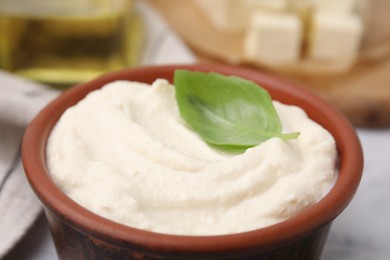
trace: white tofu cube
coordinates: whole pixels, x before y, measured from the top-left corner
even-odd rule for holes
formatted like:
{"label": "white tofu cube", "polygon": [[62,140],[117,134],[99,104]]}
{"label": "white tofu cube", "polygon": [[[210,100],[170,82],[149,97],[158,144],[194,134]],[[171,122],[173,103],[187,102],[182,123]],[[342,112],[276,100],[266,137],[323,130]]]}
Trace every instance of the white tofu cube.
{"label": "white tofu cube", "polygon": [[215,28],[223,32],[240,32],[244,30],[247,24],[248,20],[248,9],[246,1],[238,0],[195,0],[195,2],[200,8],[207,18]]}
{"label": "white tofu cube", "polygon": [[310,16],[311,16],[312,12],[319,11],[342,12],[340,13],[351,13],[355,12],[364,0],[288,0],[288,9],[292,12],[298,14],[305,23],[309,20]]}
{"label": "white tofu cube", "polygon": [[260,9],[266,11],[274,11],[279,12],[286,11],[288,8],[288,0],[246,0],[249,10],[253,10]]}
{"label": "white tofu cube", "polygon": [[298,62],[300,55],[302,36],[302,25],[300,20],[296,15],[285,13],[276,14],[276,13],[253,12],[245,38],[244,51],[246,58],[251,61],[256,62],[273,65],[283,65],[292,64]]}
{"label": "white tofu cube", "polygon": [[329,11],[334,12],[351,13],[353,12],[357,4],[357,0],[310,0],[310,4],[312,9],[315,11]]}
{"label": "white tofu cube", "polygon": [[353,61],[356,57],[358,53],[363,34],[363,25],[361,20],[357,15],[351,14],[339,13],[323,11],[319,11],[314,13],[312,18],[308,46],[308,55],[310,59],[329,61]]}

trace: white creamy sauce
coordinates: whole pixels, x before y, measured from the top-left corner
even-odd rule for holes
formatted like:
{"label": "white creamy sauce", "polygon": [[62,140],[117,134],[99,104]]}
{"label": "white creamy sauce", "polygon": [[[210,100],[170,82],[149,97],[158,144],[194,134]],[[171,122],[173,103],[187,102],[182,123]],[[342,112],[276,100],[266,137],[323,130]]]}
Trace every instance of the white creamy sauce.
{"label": "white creamy sauce", "polygon": [[201,235],[229,234],[251,230],[275,224],[288,218],[319,201],[331,188],[337,176],[336,160],[337,154],[334,139],[324,128],[308,118],[302,109],[273,101],[281,120],[284,132],[301,132],[299,138],[287,141],[273,138],[239,155],[233,155],[211,148],[191,129],[187,126],[179,114],[174,94],[175,89],[166,80],[158,80],[151,86],[141,83],[122,81],[113,82],[90,94],[76,105],[65,112],[51,133],[47,148],[47,161],[49,170],[58,186],[72,199],[86,208],[108,219],[136,228],[170,234]]}

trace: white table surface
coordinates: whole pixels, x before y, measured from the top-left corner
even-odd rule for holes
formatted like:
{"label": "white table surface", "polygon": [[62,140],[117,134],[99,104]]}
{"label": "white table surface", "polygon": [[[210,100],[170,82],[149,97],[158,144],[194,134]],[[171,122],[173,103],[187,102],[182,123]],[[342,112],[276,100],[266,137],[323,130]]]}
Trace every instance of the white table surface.
{"label": "white table surface", "polygon": [[[365,157],[365,168],[363,178],[361,184],[355,197],[347,208],[334,222],[324,250],[322,260],[386,260],[390,259],[390,249],[389,245],[390,237],[390,191],[389,187],[390,181],[390,129],[378,130],[359,129],[358,132],[363,146]],[[56,253],[44,215],[42,214],[25,237],[3,260],[48,260],[57,259]]]}

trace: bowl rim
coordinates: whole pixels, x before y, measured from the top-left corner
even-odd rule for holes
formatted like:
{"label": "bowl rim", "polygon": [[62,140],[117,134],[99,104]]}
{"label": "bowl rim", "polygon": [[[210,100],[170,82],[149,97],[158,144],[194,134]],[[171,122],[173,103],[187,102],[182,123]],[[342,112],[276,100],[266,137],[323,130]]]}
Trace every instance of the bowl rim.
{"label": "bowl rim", "polygon": [[[83,233],[120,246],[125,246],[129,244],[157,252],[170,252],[205,253],[228,252],[274,247],[308,235],[315,230],[329,223],[344,210],[353,197],[359,184],[363,170],[363,154],[361,144],[353,127],[345,117],[335,108],[320,97],[297,85],[270,74],[246,68],[225,65],[205,64],[148,66],[122,70],[106,74],[93,80],[69,89],[56,98],[43,109],[30,123],[25,133],[22,144],[22,159],[27,178],[32,188],[45,207],[68,224]],[[259,83],[273,95],[282,95],[287,100],[276,99],[286,103],[295,104],[299,101],[300,106],[308,113],[310,117],[320,118],[321,123],[328,122],[324,127],[329,130],[335,139],[340,157],[339,175],[333,188],[321,201],[293,217],[274,225],[259,229],[235,234],[203,236],[177,235],[163,234],[139,229],[119,224],[99,216],[82,207],[64,194],[57,187],[49,175],[45,162],[45,149],[48,135],[60,116],[66,108],[74,104],[85,96],[87,92],[99,88],[109,82],[119,79],[140,78],[151,79],[167,74],[172,74],[175,69],[184,69],[202,71],[212,71],[228,75],[240,76]]]}

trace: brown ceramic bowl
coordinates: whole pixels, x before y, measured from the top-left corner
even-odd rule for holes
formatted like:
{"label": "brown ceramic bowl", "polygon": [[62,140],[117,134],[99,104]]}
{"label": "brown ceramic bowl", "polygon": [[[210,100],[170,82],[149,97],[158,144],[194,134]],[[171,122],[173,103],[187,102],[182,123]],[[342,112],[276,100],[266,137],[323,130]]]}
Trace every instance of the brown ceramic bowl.
{"label": "brown ceramic bowl", "polygon": [[[332,220],[340,214],[353,197],[361,178],[363,166],[363,157],[360,143],[354,130],[349,123],[338,111],[318,97],[303,89],[273,76],[252,70],[234,67],[211,65],[185,65],[183,66],[170,66],[148,67],[125,70],[103,76],[90,82],[80,85],[69,90],[49,104],[29,125],[22,144],[22,156],[27,177],[32,187],[44,206],[58,253],[62,259],[290,259],[319,259]],[[215,71],[223,74],[240,76],[256,82],[268,90],[274,99],[289,104],[297,105],[303,108],[313,120],[324,126],[335,138],[340,159],[338,179],[332,190],[318,203],[284,222],[253,231],[230,235],[210,236],[183,236],[154,233],[122,225],[101,217],[80,206],[64,194],[54,183],[47,169],[45,159],[45,147],[51,130],[63,112],[80,100],[89,92],[99,88],[109,82],[121,79],[151,83],[157,78],[165,78],[171,81],[174,70],[179,68],[203,71]]]}

